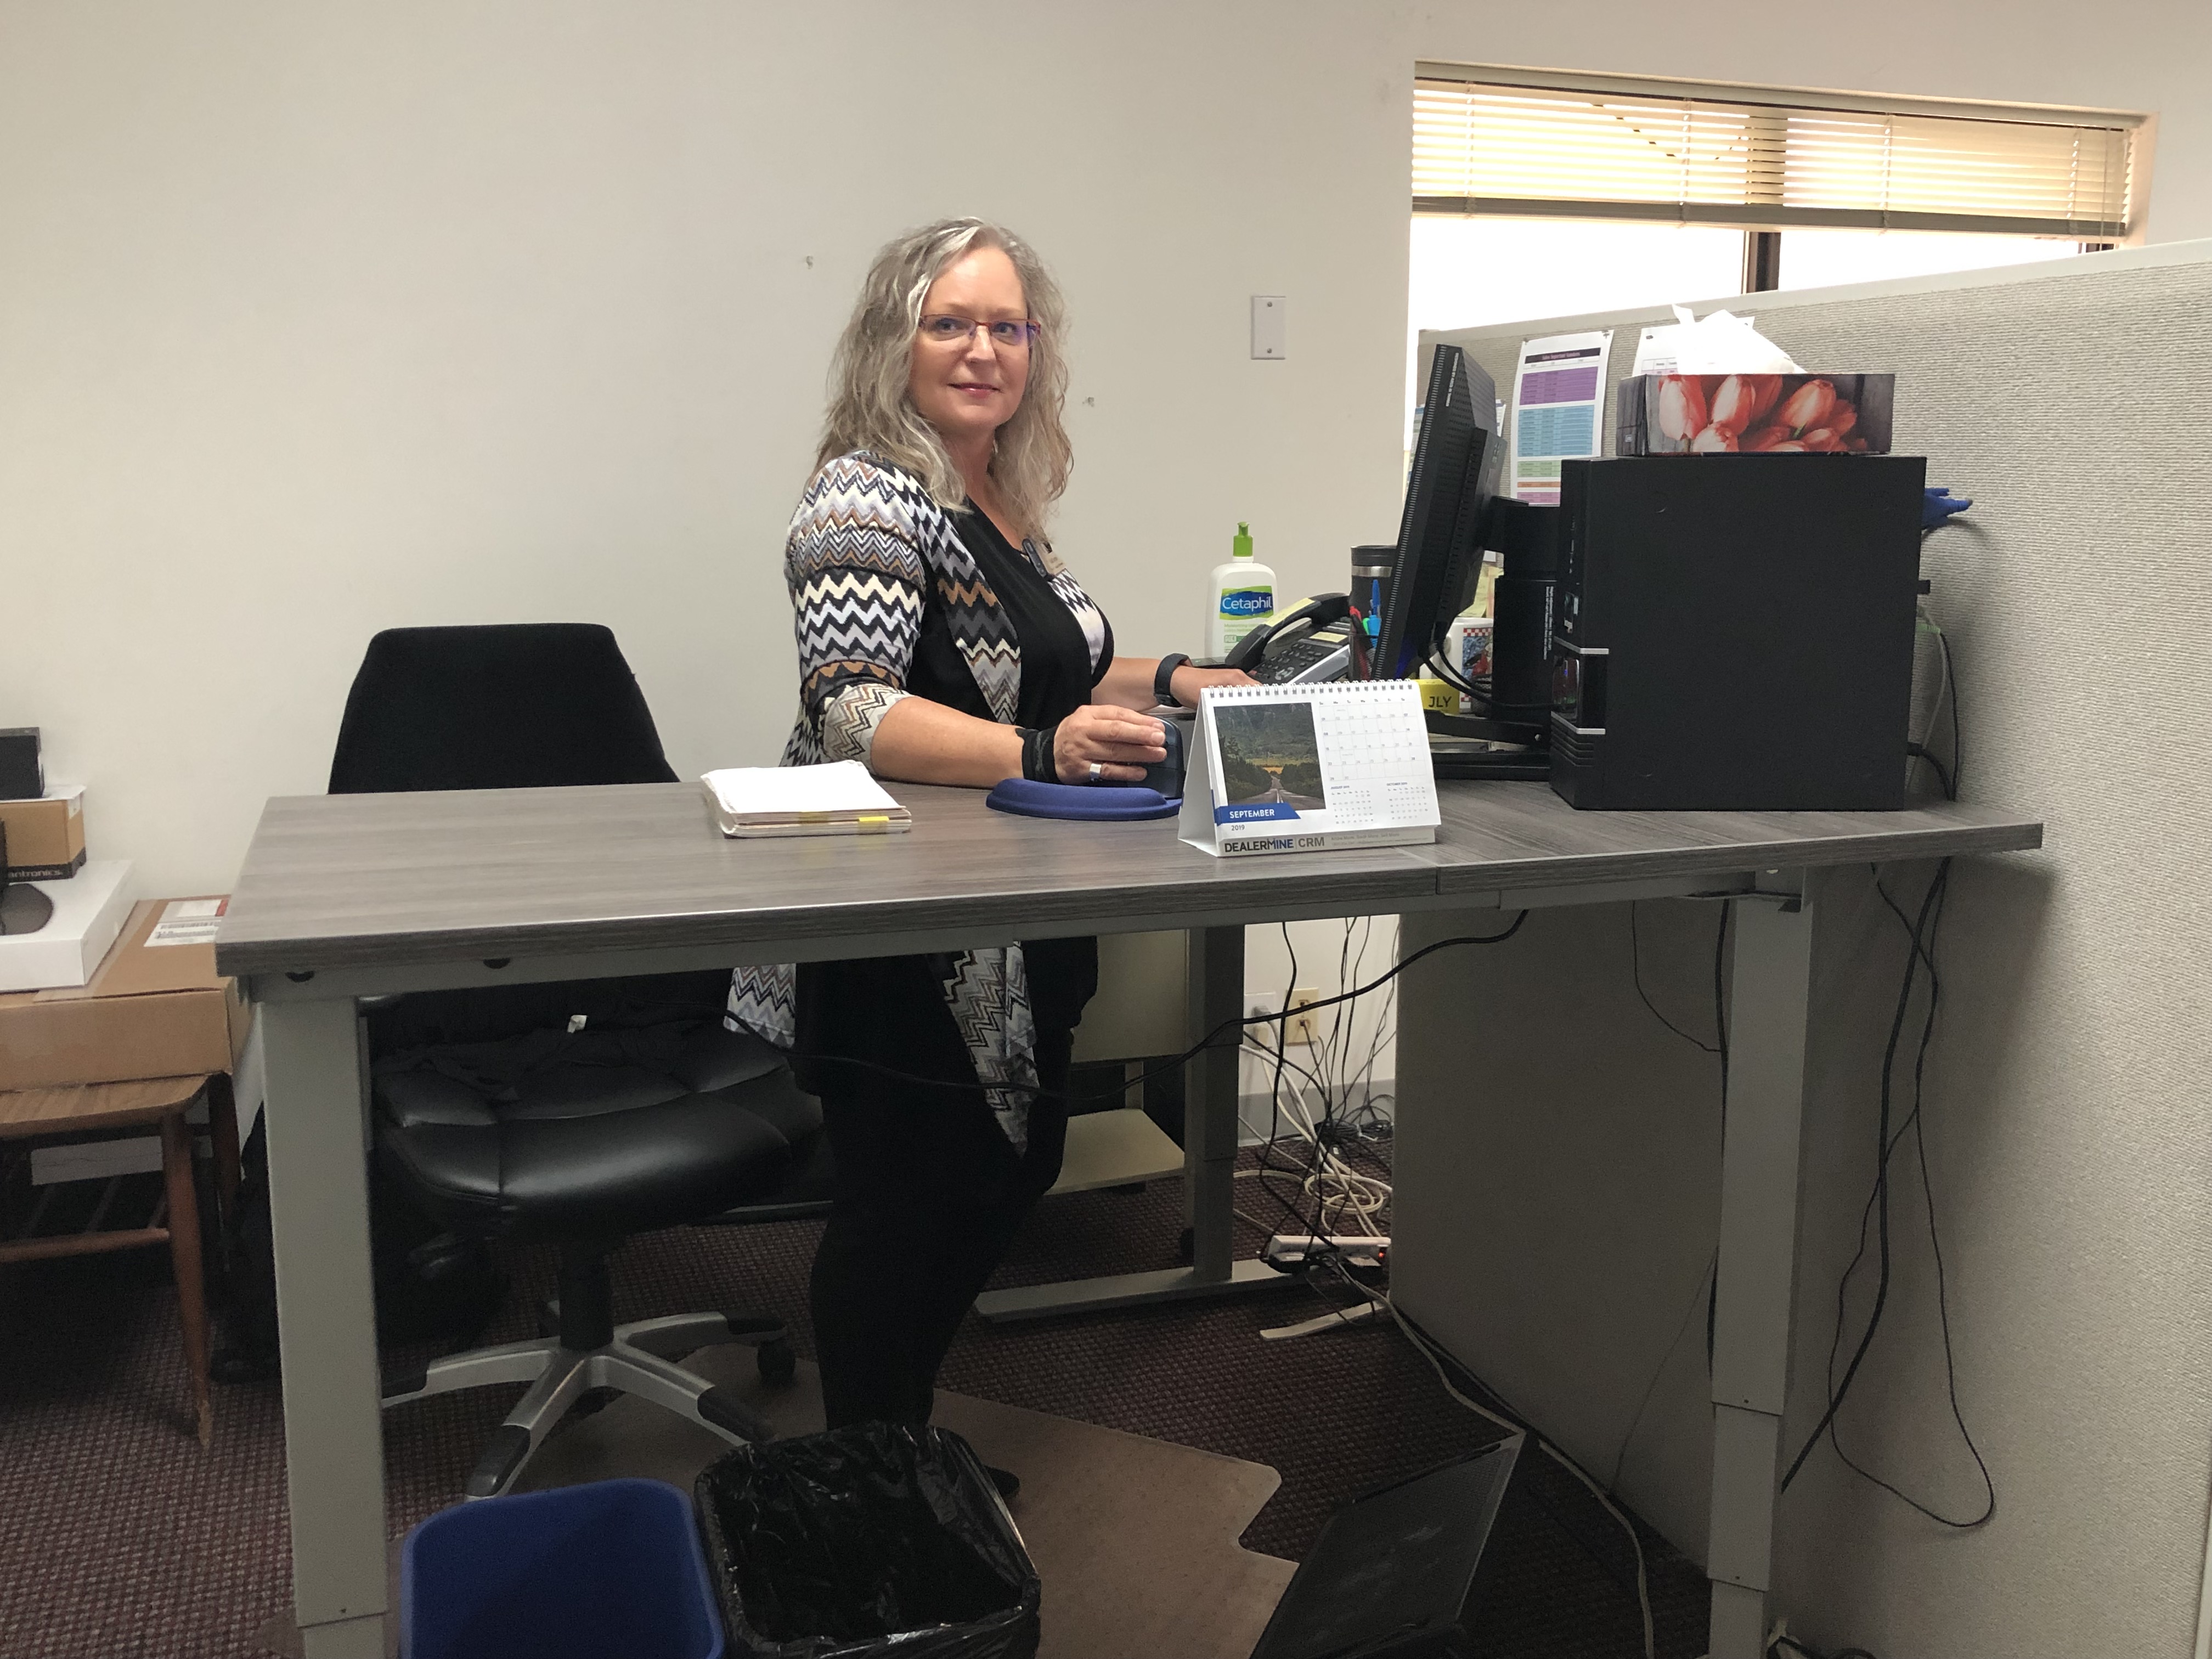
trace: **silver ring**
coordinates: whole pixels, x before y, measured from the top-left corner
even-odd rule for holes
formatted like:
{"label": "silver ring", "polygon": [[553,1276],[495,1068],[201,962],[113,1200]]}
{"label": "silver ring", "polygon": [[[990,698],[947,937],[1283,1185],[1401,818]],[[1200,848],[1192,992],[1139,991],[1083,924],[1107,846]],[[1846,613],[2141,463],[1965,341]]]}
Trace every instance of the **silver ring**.
{"label": "silver ring", "polygon": [[1090,763],[1088,770],[1088,781],[1092,784],[1099,782],[1103,775],[1103,764],[1095,761]]}

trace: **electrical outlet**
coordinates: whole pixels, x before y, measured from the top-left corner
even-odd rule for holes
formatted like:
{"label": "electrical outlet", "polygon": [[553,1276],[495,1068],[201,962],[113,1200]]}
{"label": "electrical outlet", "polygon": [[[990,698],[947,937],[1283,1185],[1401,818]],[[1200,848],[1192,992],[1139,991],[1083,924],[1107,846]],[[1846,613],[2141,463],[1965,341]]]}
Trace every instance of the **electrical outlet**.
{"label": "electrical outlet", "polygon": [[1312,1045],[1317,1039],[1318,1015],[1306,1011],[1320,999],[1317,988],[1300,987],[1293,990],[1290,1001],[1291,1017],[1286,1023],[1286,1042],[1292,1045]]}

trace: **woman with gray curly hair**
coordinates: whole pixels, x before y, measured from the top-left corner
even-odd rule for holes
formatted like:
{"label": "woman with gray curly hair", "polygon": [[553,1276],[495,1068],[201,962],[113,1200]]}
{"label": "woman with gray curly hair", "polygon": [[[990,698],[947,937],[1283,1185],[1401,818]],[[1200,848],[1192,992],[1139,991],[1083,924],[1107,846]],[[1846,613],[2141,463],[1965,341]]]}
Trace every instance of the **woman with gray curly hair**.
{"label": "woman with gray curly hair", "polygon": [[[955,219],[908,233],[878,252],[837,350],[818,465],[793,520],[784,556],[799,642],[801,705],[783,763],[858,759],[887,779],[986,787],[1013,776],[1066,782],[1134,781],[1166,755],[1159,721],[1142,711],[1246,676],[1167,659],[1117,657],[1108,622],[1044,538],[1045,519],[1073,465],[1061,415],[1067,385],[1062,298],[1033,249],[1010,232],[976,219]],[[829,1423],[927,1420],[937,1370],[963,1315],[1061,1162],[1073,1033],[1097,982],[1095,940],[1082,939],[738,972],[730,1018],[792,1049],[800,1082],[822,1099],[836,1174],[832,1212],[813,1264],[811,1308]]]}

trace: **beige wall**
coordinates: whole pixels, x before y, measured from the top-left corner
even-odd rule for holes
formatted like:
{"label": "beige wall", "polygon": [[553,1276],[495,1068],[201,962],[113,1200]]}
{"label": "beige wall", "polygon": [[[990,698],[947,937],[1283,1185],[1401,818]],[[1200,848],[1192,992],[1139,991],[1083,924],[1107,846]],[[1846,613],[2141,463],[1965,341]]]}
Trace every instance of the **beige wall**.
{"label": "beige wall", "polygon": [[[1336,586],[1346,546],[1390,533],[1401,459],[1405,148],[1411,63],[1425,55],[2159,108],[2166,112],[2153,234],[2209,234],[2202,8],[2139,6],[2085,46],[2081,32],[1988,27],[1986,8],[1899,6],[1770,21],[1729,6],[1444,7],[1358,3],[796,5],[542,0],[368,6],[0,0],[0,571],[15,629],[0,659],[0,723],[43,726],[55,775],[86,780],[96,851],[137,859],[146,891],[226,884],[266,794],[319,789],[346,683],[368,634],[391,624],[556,617],[609,622],[637,668],[679,770],[770,757],[789,717],[790,645],[776,563],[781,526],[806,471],[827,355],[867,254],[892,229],[946,211],[1002,216],[1055,261],[1075,307],[1073,426],[1080,460],[1060,540],[1138,653],[1192,647],[1206,573],[1243,517],[1290,587]],[[1255,291],[1290,295],[1290,361],[1249,361],[1246,304]]]}
{"label": "beige wall", "polygon": [[[1364,182],[1401,163],[1404,94],[1391,42],[1301,25],[1255,41],[1236,15],[1137,4],[1042,19],[1030,8],[966,5],[927,21],[912,8],[532,3],[500,6],[12,6],[0,37],[0,190],[10,243],[0,290],[0,558],[41,581],[32,635],[0,667],[0,706],[47,729],[55,772],[90,780],[91,835],[167,890],[227,882],[265,794],[320,789],[345,685],[370,632],[393,624],[582,617],[611,623],[637,669],[679,771],[774,758],[793,705],[789,614],[778,570],[782,527],[809,468],[827,357],[869,253],[899,227],[957,210],[1005,217],[1054,260],[1074,303],[1076,475],[1060,538],[1134,653],[1198,647],[1205,574],[1243,517],[1289,580],[1320,585],[1349,546],[1393,523],[1404,241],[1401,204]],[[1247,295],[1292,295],[1291,361],[1248,360]],[[1268,93],[1235,100],[1219,78],[1235,60]]]}

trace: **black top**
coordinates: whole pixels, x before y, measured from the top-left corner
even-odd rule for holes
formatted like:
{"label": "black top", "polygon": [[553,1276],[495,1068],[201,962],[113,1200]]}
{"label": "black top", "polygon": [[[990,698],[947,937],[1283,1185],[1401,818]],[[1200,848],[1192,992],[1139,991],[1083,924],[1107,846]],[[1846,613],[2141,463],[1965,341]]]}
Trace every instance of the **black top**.
{"label": "black top", "polygon": [[[1032,727],[1053,725],[1090,701],[1091,692],[1113,660],[1113,639],[1108,625],[1103,652],[1094,672],[1082,629],[1038,564],[1024,550],[1011,544],[989,518],[972,504],[952,520],[964,545],[997,599],[1019,645],[1023,666],[1015,724]],[[929,590],[907,683],[908,690],[980,719],[995,719],[950,632],[945,610],[933,584]]]}

